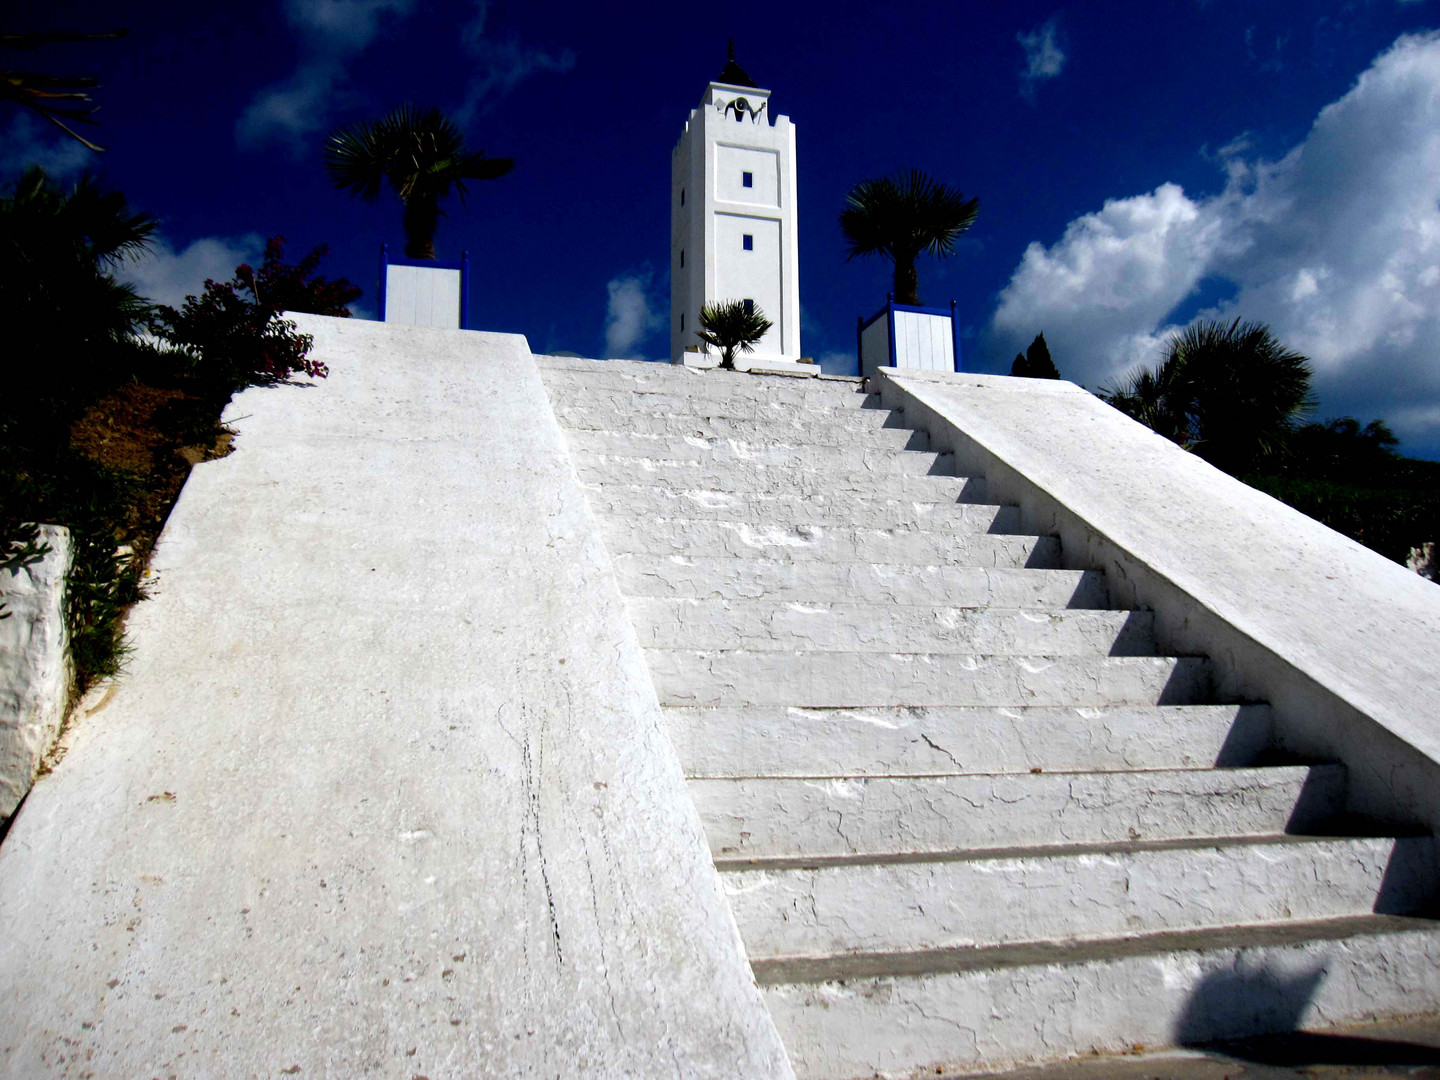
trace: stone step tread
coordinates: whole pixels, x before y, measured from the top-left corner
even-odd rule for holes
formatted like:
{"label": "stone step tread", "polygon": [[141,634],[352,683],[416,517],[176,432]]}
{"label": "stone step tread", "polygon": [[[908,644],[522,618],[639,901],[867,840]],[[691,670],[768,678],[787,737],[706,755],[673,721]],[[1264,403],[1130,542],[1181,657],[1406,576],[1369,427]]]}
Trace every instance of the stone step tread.
{"label": "stone step tread", "polygon": [[536,360],[547,388],[610,389],[619,388],[718,396],[765,397],[777,392],[777,384],[787,387],[803,378],[804,393],[837,396],[843,395],[866,396],[861,383],[845,380],[815,380],[812,372],[803,372],[781,384],[779,379],[754,378],[769,373],[731,373],[718,370],[689,369],[679,365],[646,364],[644,368],[615,368],[616,361],[591,362],[592,366],[562,366]]}
{"label": "stone step tread", "polygon": [[634,597],[627,604],[643,646],[679,645],[700,649],[722,648],[841,651],[951,651],[961,647],[979,654],[1058,655],[1098,653],[1109,655],[1154,655],[1154,612],[1077,609],[968,608],[936,605],[898,606],[878,603],[805,604],[766,599]]}
{"label": "stone step tread", "polygon": [[765,464],[812,463],[821,468],[834,468],[836,462],[853,462],[852,469],[897,465],[924,473],[942,454],[925,446],[911,447],[911,442],[928,441],[924,433],[893,429],[878,429],[894,446],[814,444],[802,428],[776,431],[767,438],[744,439],[714,436],[668,436],[630,432],[609,432],[579,429],[568,432],[565,438],[574,453],[632,460],[636,458],[675,462],[704,461]]}
{"label": "stone step tread", "polygon": [[768,868],[727,872],[723,882],[750,959],[984,946],[1009,941],[1090,939],[1159,931],[1381,913],[1408,914],[1433,907],[1436,880],[1433,838],[1376,837],[1299,838],[1178,843],[1125,850],[1013,852],[960,860],[887,862],[779,870]]}
{"label": "stone step tread", "polygon": [[687,776],[698,778],[730,778],[766,776],[976,774],[1101,771],[1246,766],[1271,745],[1273,716],[1267,704],[1236,705],[1123,706],[1100,708],[1054,707],[908,707],[807,709],[790,706],[672,706],[663,710],[668,731]]}
{"label": "stone step tread", "polygon": [[983,495],[983,481],[966,484],[964,501],[920,501],[856,495],[841,498],[769,493],[722,492],[704,489],[687,490],[639,484],[606,482],[583,484],[589,505],[597,515],[655,519],[712,520],[794,528],[805,525],[833,528],[843,527],[908,531],[1023,533],[1019,507],[985,503],[972,497],[977,491]]}
{"label": "stone step tread", "polygon": [[879,480],[873,477],[840,474],[760,478],[757,474],[714,471],[703,476],[687,476],[667,471],[627,470],[607,475],[577,462],[577,474],[586,492],[660,492],[701,503],[708,501],[719,505],[728,499],[763,506],[791,501],[809,501],[815,509],[885,507],[895,503],[933,506],[987,503],[988,488],[983,478],[935,475],[890,477]]}
{"label": "stone step tread", "polygon": [[[878,453],[931,453],[929,432],[899,427],[858,427],[849,423],[828,431],[816,429],[815,425],[789,424],[768,420],[718,431],[705,421],[687,430],[678,424],[654,431],[639,431],[625,424],[613,429],[568,428],[565,437],[572,449],[621,455],[672,458],[700,455],[706,453],[733,454],[749,451],[791,451],[796,455],[820,451],[870,451]],[[834,441],[820,441],[817,436],[834,435]]]}
{"label": "stone step tread", "polygon": [[928,434],[906,426],[903,412],[896,410],[885,414],[874,410],[836,411],[821,417],[813,411],[783,415],[772,412],[757,417],[753,409],[745,416],[729,416],[713,412],[704,416],[682,413],[639,413],[629,408],[586,408],[554,403],[554,413],[564,431],[622,432],[680,437],[708,437],[759,440],[777,438],[802,439],[813,445],[864,445],[867,440],[874,440],[876,445],[887,445],[896,436],[924,439],[924,449],[929,445]]}
{"label": "stone step tread", "polygon": [[847,857],[901,853],[946,853],[964,850],[1311,832],[1342,809],[1347,770],[1335,764],[1285,766],[1107,772],[802,778],[694,779],[688,785],[704,826],[713,856],[718,859]]}
{"label": "stone step tread", "polygon": [[759,986],[857,980],[907,978],[1011,968],[1103,963],[1128,957],[1218,950],[1282,947],[1310,941],[1339,941],[1358,936],[1424,934],[1440,941],[1440,921],[1423,917],[1381,914],[1372,914],[1310,920],[1291,920],[1264,925],[1231,926],[1151,933],[1081,941],[1031,941],[989,946],[788,959],[759,959],[751,962]]}
{"label": "stone step tread", "polygon": [[891,410],[882,407],[877,396],[810,382],[771,383],[762,394],[733,392],[726,390],[697,392],[689,387],[661,387],[586,385],[547,380],[546,390],[553,408],[578,408],[594,410],[627,410],[643,413],[667,413],[676,415],[779,416],[802,414],[874,413],[882,417]]}
{"label": "stone step tread", "polygon": [[916,480],[937,478],[954,483],[969,477],[956,477],[953,454],[903,451],[882,451],[869,455],[850,455],[838,448],[830,455],[836,462],[859,456],[860,460],[841,466],[826,462],[823,454],[779,460],[756,458],[729,460],[710,455],[687,458],[669,458],[606,453],[584,449],[572,456],[578,472],[586,482],[664,482],[670,485],[685,483],[699,487],[724,477],[726,483],[741,481],[750,486],[782,481],[802,486],[856,484],[861,482],[876,485],[894,480]]}
{"label": "stone step tread", "polygon": [[944,652],[763,651],[654,648],[645,650],[661,705],[775,704],[808,707],[922,706],[943,705],[1035,705],[1198,704],[1210,700],[1211,663],[1204,657],[1015,656]]}
{"label": "stone step tread", "polygon": [[781,562],[822,561],[834,564],[855,563],[892,565],[1061,568],[1062,550],[1059,538],[998,533],[868,529],[849,527],[831,528],[814,525],[785,526],[709,520],[645,519],[615,515],[606,517],[603,530],[607,548],[613,552],[645,553],[653,557],[768,559]]}
{"label": "stone step tread", "polygon": [[698,398],[679,393],[654,393],[619,391],[569,395],[562,390],[549,390],[552,409],[562,427],[644,429],[643,425],[626,425],[625,417],[683,417],[692,422],[708,420],[763,420],[769,422],[814,425],[852,426],[862,428],[905,427],[903,412],[864,402],[837,404],[825,401],[801,403],[773,399],[762,401],[734,398]]}

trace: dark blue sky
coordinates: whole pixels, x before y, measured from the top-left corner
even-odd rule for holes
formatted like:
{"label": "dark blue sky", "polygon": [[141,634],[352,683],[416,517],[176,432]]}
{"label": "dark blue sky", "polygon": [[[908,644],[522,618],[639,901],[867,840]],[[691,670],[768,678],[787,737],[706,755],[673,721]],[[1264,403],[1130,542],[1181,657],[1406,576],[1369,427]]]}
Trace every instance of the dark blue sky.
{"label": "dark blue sky", "polygon": [[981,217],[955,258],[920,265],[923,299],[960,302],[970,369],[1006,371],[1016,348],[1044,329],[1062,373],[1094,387],[1153,354],[1165,329],[1199,314],[1263,318],[1316,361],[1322,415],[1386,416],[1412,451],[1440,457],[1440,169],[1440,41],[1422,35],[1440,23],[1435,0],[1257,3],[1228,0],[1159,0],[1153,3],[864,3],[729,5],[426,2],[422,0],[255,0],[254,4],[14,3],[0,19],[7,29],[130,27],[124,41],[48,48],[24,57],[42,70],[94,73],[102,79],[98,161],[70,151],[37,122],[0,114],[0,168],[7,180],[32,158],[64,172],[88,164],[162,222],[166,249],[136,277],[167,300],[254,253],[264,235],[285,234],[293,254],[328,243],[327,272],[353,278],[373,312],[378,244],[402,245],[398,203],[363,204],[328,187],[318,149],[330,129],[411,99],[459,113],[474,146],[518,161],[514,173],[450,202],[437,239],[441,258],[471,252],[471,326],[526,334],[535,349],[661,357],[666,349],[669,151],[734,36],[739,60],[798,126],[802,347],[837,371],[853,367],[855,318],[884,302],[888,265],[845,261],[836,215],[855,181],[916,165],[981,200]]}

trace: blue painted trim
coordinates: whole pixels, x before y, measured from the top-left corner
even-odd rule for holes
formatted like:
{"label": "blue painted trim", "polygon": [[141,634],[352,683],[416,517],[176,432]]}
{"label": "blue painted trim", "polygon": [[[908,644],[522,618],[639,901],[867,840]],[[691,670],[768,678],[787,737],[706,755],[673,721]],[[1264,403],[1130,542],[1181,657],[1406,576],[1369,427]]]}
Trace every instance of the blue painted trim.
{"label": "blue painted trim", "polygon": [[[461,257],[460,308],[459,329],[468,330],[469,301],[469,267],[468,250],[464,250]],[[957,343],[957,365],[958,363],[958,341]]]}
{"label": "blue painted trim", "polygon": [[960,332],[956,315],[957,302],[952,300],[950,306],[950,317],[952,325],[952,332],[954,356],[954,371],[958,373],[962,371],[961,360]]}
{"label": "blue painted trim", "polygon": [[379,321],[386,322],[386,307],[387,291],[386,287],[388,275],[388,244],[382,242],[380,254],[379,284],[378,288],[379,310]]}
{"label": "blue painted trim", "polygon": [[888,311],[888,307],[881,309],[868,319],[862,319],[862,329],[867,329],[876,321],[887,315]]}
{"label": "blue painted trim", "polygon": [[889,362],[887,366],[898,367],[896,350],[895,327],[894,315],[896,307],[892,297],[887,297],[888,330]]}
{"label": "blue painted trim", "polygon": [[893,310],[905,312],[938,315],[944,316],[952,314],[952,309],[947,309],[913,305],[891,304]]}

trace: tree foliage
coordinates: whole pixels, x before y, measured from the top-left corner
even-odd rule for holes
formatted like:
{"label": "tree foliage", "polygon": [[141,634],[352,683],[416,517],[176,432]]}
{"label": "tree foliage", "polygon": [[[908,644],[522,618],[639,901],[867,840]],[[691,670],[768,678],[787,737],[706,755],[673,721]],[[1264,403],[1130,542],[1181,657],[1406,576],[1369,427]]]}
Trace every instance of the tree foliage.
{"label": "tree foliage", "polygon": [[[100,85],[94,77],[74,75],[56,75],[26,70],[0,70],[0,99],[28,109],[55,125],[68,136],[92,150],[103,150],[70,128],[69,123],[97,124],[92,115],[99,107],[90,105],[89,91]],[[48,44],[85,42],[120,38],[128,34],[128,29],[97,33],[54,32],[18,34],[0,33],[0,50],[28,50]]]}
{"label": "tree foliage", "polygon": [[721,368],[733,369],[736,352],[750,353],[773,325],[758,306],[741,300],[729,300],[703,306],[699,315],[700,330],[695,331],[707,353],[713,347],[721,350]]}
{"label": "tree foliage", "polygon": [[483,152],[466,150],[461,129],[437,109],[424,109],[405,103],[382,117],[339,129],[329,136],[324,149],[325,167],[333,185],[367,201],[376,201],[387,184],[402,202],[407,258],[435,259],[434,238],[442,203],[453,190],[465,201],[467,180],[494,180],[513,170],[513,159],[486,157]]}
{"label": "tree foliage", "polygon": [[1311,369],[1307,358],[1285,347],[1264,324],[1237,319],[1230,323],[1200,321],[1171,337],[1157,366],[1140,370],[1121,385],[1105,389],[1101,395],[1110,404],[1235,476],[1284,454],[1302,416],[1314,407],[1310,392]]}
{"label": "tree foliage", "polygon": [[1011,375],[1020,377],[1059,380],[1061,376],[1053,361],[1042,332],[1036,336],[1024,354],[1017,354],[1012,366]]}
{"label": "tree foliage", "polygon": [[343,278],[333,282],[311,277],[326,249],[317,247],[293,267],[282,263],[284,238],[278,236],[268,239],[260,272],[245,263],[236,268],[234,279],[224,283],[206,280],[202,294],[187,296],[182,308],[159,306],[154,328],[167,340],[195,359],[197,375],[225,395],[248,385],[272,383],[299,372],[312,377],[326,377],[329,368],[307,356],[313,344],[312,336],[299,333],[294,322],[281,317],[285,310],[344,316],[351,314],[345,306],[360,295],[360,290]]}
{"label": "tree foliage", "polygon": [[939,182],[916,168],[896,176],[861,181],[847,194],[846,205],[839,219],[847,244],[847,259],[878,255],[892,262],[895,301],[904,304],[919,304],[916,261],[923,252],[942,257],[953,254],[959,237],[972,226],[978,214],[979,199],[965,199],[962,193]]}
{"label": "tree foliage", "polygon": [[0,199],[0,321],[6,337],[0,358],[6,393],[0,395],[0,442],[39,437],[42,432],[59,430],[65,419],[108,385],[128,375],[135,334],[151,314],[150,305],[114,275],[117,265],[147,248],[158,223],[152,216],[130,210],[122,193],[105,190],[88,174],[68,188],[59,187],[40,168],[30,168]]}

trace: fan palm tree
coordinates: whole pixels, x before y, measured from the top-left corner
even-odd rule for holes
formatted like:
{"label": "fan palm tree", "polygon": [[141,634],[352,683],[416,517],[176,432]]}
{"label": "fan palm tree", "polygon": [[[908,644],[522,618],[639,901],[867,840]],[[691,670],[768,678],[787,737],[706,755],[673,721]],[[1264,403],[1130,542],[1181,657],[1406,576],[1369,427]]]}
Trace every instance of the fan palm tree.
{"label": "fan palm tree", "polygon": [[754,352],[754,345],[760,341],[773,325],[758,306],[741,300],[721,301],[703,306],[699,315],[700,329],[696,331],[706,353],[712,346],[721,349],[721,368],[733,369],[736,352]]}
{"label": "fan palm tree", "polygon": [[[68,136],[95,152],[104,149],[83,137],[67,125],[66,121],[95,125],[92,115],[99,106],[91,106],[88,91],[100,85],[95,77],[70,75],[51,75],[32,71],[0,70],[0,101],[7,101],[31,110],[58,127]],[[43,33],[0,33],[0,49],[27,50],[48,44],[85,42],[120,38],[129,33],[124,29],[99,33],[53,32]]]}
{"label": "fan palm tree", "polygon": [[957,239],[972,226],[978,214],[979,201],[975,198],[966,200],[961,193],[938,182],[916,168],[895,176],[861,181],[846,196],[846,206],[839,219],[847,244],[847,259],[878,254],[893,262],[894,299],[901,304],[919,304],[916,262],[919,255],[926,252],[941,257],[953,254]]}
{"label": "fan palm tree", "polygon": [[1236,319],[1231,323],[1203,320],[1170,337],[1157,367],[1139,371],[1121,386],[1103,391],[1101,396],[1115,407],[1228,472],[1237,474],[1253,468],[1261,461],[1284,452],[1300,418],[1315,406],[1309,392],[1312,372],[1307,358],[1283,345],[1265,324]]}
{"label": "fan palm tree", "polygon": [[406,256],[415,259],[435,259],[434,236],[441,210],[439,205],[454,189],[464,202],[467,180],[493,180],[510,172],[515,162],[507,158],[488,158],[480,151],[466,151],[461,129],[437,109],[422,109],[406,103],[380,118],[337,130],[330,135],[324,149],[326,171],[335,186],[367,201],[376,201],[386,182],[404,205],[403,225],[406,236]]}

